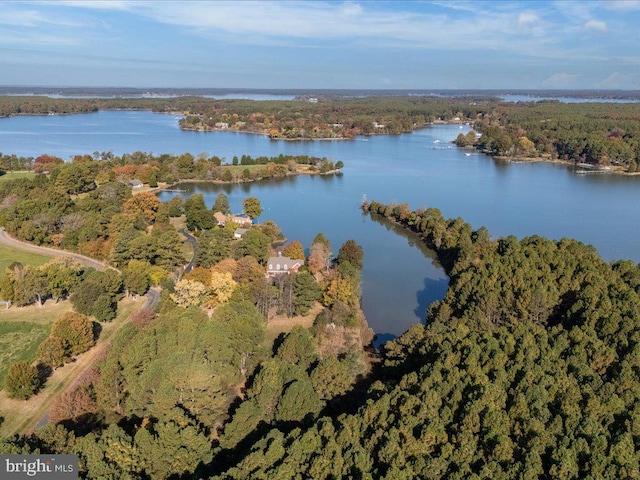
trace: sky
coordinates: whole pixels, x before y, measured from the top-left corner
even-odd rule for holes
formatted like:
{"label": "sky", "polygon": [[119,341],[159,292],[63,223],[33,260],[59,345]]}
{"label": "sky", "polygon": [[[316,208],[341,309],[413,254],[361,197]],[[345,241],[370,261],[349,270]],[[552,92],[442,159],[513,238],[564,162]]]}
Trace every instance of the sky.
{"label": "sky", "polygon": [[323,1],[108,1],[0,1],[0,86],[80,86],[125,87],[314,89],[640,89],[640,0],[568,1]]}

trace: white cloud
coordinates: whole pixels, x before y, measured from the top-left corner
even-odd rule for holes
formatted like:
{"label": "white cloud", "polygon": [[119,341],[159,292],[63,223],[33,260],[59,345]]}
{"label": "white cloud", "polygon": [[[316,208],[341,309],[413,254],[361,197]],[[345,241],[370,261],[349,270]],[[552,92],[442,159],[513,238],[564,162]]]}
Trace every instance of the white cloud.
{"label": "white cloud", "polygon": [[58,35],[51,35],[46,33],[26,32],[18,36],[14,35],[0,34],[0,45],[17,45],[60,46],[73,46],[78,45],[78,39],[71,37],[66,37]]}
{"label": "white cloud", "polygon": [[84,8],[106,10],[130,10],[133,5],[143,6],[151,4],[151,2],[140,1],[136,2],[123,0],[51,0],[47,1],[41,1],[36,3],[62,6]]}
{"label": "white cloud", "polygon": [[518,23],[520,26],[529,27],[536,24],[540,22],[539,16],[534,12],[530,11],[526,11],[519,14],[518,19]]}
{"label": "white cloud", "polygon": [[603,21],[591,19],[586,22],[585,21],[584,27],[585,29],[590,30],[595,30],[603,32],[607,32],[608,30],[607,24]]}
{"label": "white cloud", "polygon": [[634,75],[630,75],[622,74],[618,72],[614,72],[605,79],[598,84],[598,87],[602,88],[617,89],[633,89],[638,88],[638,82]]}
{"label": "white cloud", "polygon": [[359,4],[351,2],[345,2],[342,9],[344,15],[349,16],[357,16],[362,14],[363,13],[363,9],[362,8]]}
{"label": "white cloud", "polygon": [[606,0],[601,2],[602,6],[607,9],[617,11],[627,11],[640,10],[640,0]]}
{"label": "white cloud", "polygon": [[[582,2],[531,2],[524,9],[519,2],[484,2],[480,5],[466,1],[398,3],[361,2],[350,0],[340,3],[329,1],[170,1],[117,0],[111,1],[59,0],[23,3],[34,9],[33,5],[46,6],[47,15],[53,10],[77,20],[77,14],[84,10],[82,17],[100,27],[100,10],[120,10],[167,25],[173,25],[182,29],[183,33],[223,42],[263,46],[280,46],[310,48],[336,47],[338,41],[343,45],[400,48],[425,49],[448,51],[487,51],[521,55],[541,59],[603,56],[608,52],[598,52],[599,46],[583,45],[568,51],[569,42],[581,30],[588,29],[603,31],[608,25],[592,19],[597,3],[584,6]],[[80,40],[87,33],[78,28],[75,32]]]}
{"label": "white cloud", "polygon": [[543,82],[542,86],[546,87],[557,88],[562,88],[566,87],[571,86],[580,75],[578,74],[571,74],[564,72],[558,73],[552,75]]}

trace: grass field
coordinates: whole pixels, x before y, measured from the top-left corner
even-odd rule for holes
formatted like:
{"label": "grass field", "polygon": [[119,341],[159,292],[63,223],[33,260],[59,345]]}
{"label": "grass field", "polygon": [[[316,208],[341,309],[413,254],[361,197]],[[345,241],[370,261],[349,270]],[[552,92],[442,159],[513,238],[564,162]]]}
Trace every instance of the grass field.
{"label": "grass field", "polygon": [[17,307],[13,306],[8,309],[0,306],[0,322],[27,322],[40,325],[48,325],[52,323],[63,314],[72,310],[72,304],[68,301],[61,301],[57,303],[50,299],[45,302],[42,308],[35,305],[24,307]]}
{"label": "grass field", "polygon": [[37,350],[41,342],[48,336],[51,324],[65,312],[71,311],[72,307],[69,301],[64,301],[57,304],[50,300],[42,307],[32,306],[20,308],[14,307],[8,309],[0,308],[0,388],[2,388],[9,364],[18,361],[27,361],[32,362],[36,357]]}
{"label": "grass field", "polygon": [[5,270],[12,262],[19,262],[25,265],[32,265],[36,266],[44,264],[52,258],[50,257],[28,252],[10,247],[2,244],[0,244],[0,277],[4,275]]}
{"label": "grass field", "polygon": [[1,176],[0,177],[0,182],[3,182],[12,180],[20,178],[26,178],[31,179],[35,177],[35,175],[33,172],[23,171],[19,171],[15,172],[8,172]]}
{"label": "grass field", "polygon": [[26,322],[0,322],[0,385],[4,385],[4,380],[6,376],[9,364],[19,361],[26,361],[31,362],[35,359],[38,347],[43,340],[48,336],[50,329],[50,325],[42,325]]}

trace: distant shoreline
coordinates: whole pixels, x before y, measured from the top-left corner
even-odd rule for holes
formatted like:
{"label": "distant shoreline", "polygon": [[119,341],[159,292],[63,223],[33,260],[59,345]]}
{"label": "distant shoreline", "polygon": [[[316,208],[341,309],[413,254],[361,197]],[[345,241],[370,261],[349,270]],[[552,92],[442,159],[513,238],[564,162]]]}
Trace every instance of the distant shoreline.
{"label": "distant shoreline", "polygon": [[335,169],[325,172],[302,171],[298,172],[288,172],[286,175],[277,177],[268,177],[253,179],[241,179],[230,181],[211,179],[182,179],[170,184],[165,184],[157,187],[141,188],[135,191],[135,193],[150,192],[161,192],[173,189],[181,184],[188,183],[204,183],[222,185],[235,185],[262,181],[296,176],[301,175],[322,176],[338,174],[342,174],[342,169]]}

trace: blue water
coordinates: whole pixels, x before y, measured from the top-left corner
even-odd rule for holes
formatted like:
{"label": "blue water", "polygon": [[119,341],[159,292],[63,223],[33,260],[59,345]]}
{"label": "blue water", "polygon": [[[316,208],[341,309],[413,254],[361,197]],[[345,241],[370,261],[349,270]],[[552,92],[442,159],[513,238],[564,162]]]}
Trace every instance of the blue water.
{"label": "blue water", "polygon": [[[243,199],[250,195],[259,197],[265,210],[260,220],[275,220],[289,239],[298,239],[307,247],[317,232],[323,232],[332,241],[335,253],[344,241],[352,238],[364,247],[363,306],[369,323],[378,334],[400,334],[410,325],[423,319],[425,307],[446,292],[447,278],[429,256],[429,252],[414,247],[416,238],[398,235],[390,225],[382,225],[361,214],[358,208],[363,196],[383,202],[408,202],[412,208],[437,207],[448,217],[462,217],[476,228],[485,225],[494,237],[511,234],[518,236],[537,234],[553,238],[572,237],[595,246],[606,260],[625,258],[640,261],[640,224],[636,218],[640,197],[640,178],[609,175],[576,175],[565,166],[545,163],[521,164],[499,162],[483,155],[455,148],[445,143],[468,130],[454,125],[432,126],[406,135],[359,138],[353,141],[286,142],[270,140],[264,136],[222,132],[183,132],[178,128],[176,115],[119,111],[69,116],[17,117],[0,120],[0,152],[32,156],[48,153],[68,159],[73,155],[111,150],[118,155],[138,150],[156,153],[206,152],[229,160],[235,155],[305,154],[330,157],[345,163],[343,176],[289,178],[285,180],[229,186],[198,184],[182,186],[192,192],[203,192],[210,206],[219,190],[228,193],[233,210],[240,211]],[[171,194],[161,194],[163,200]]]}
{"label": "blue water", "polygon": [[625,98],[609,98],[587,97],[554,96],[521,95],[507,94],[509,95],[500,95],[499,98],[506,102],[536,102],[546,100],[554,100],[563,103],[638,103],[640,100]]}

